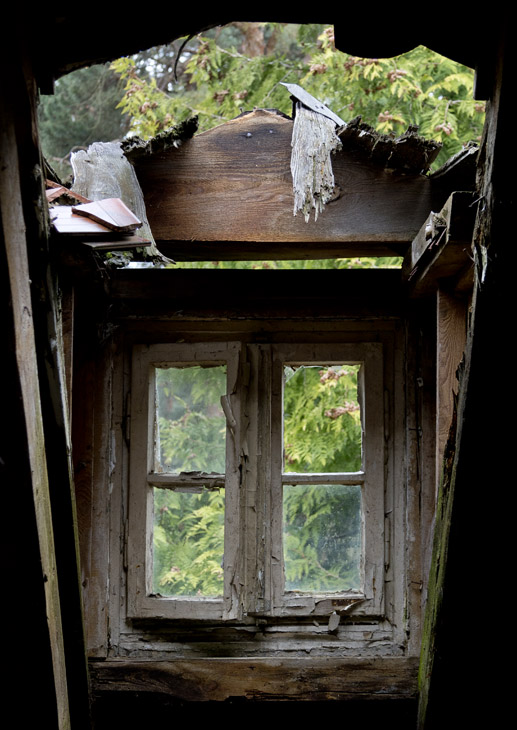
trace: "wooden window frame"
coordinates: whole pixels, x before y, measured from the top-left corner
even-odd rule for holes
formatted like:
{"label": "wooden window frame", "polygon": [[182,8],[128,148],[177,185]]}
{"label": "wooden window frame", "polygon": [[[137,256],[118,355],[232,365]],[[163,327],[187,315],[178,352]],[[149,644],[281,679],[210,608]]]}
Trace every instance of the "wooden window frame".
{"label": "wooden window frame", "polygon": [[[383,612],[384,544],[384,478],[383,377],[382,347],[381,343],[355,343],[357,344],[277,345],[272,346],[273,382],[272,404],[274,408],[272,438],[273,462],[274,466],[271,522],[274,527],[272,551],[282,540],[282,523],[274,518],[275,514],[282,511],[282,486],[308,483],[361,485],[362,499],[362,567],[363,583],[362,590],[307,595],[283,590],[284,570],[282,561],[273,563],[273,612],[277,615],[291,615],[295,613],[313,614],[317,603],[327,614],[329,601],[336,607],[361,606],[361,613],[380,616]],[[362,469],[358,472],[303,474],[284,473],[282,467],[283,430],[282,425],[282,388],[284,364],[294,365],[313,364],[338,365],[346,364],[362,364],[358,381],[358,396],[361,407],[362,437]]]}
{"label": "wooden window frame", "polygon": [[[322,616],[351,608],[360,617],[381,618],[384,614],[384,513],[385,477],[383,345],[377,342],[274,344],[246,344],[239,341],[134,345],[132,360],[130,474],[127,548],[128,566],[128,618],[195,620],[215,622]],[[184,364],[227,365],[227,394],[222,398],[227,421],[225,493],[224,589],[222,598],[162,597],[152,593],[153,488],[189,488],[216,479],[221,481],[221,476],[154,474],[154,368]],[[361,591],[313,594],[284,591],[284,577],[282,541],[282,489],[284,484],[309,483],[360,484],[362,490],[364,586]],[[361,383],[358,389],[362,408],[363,444],[363,467],[360,472],[335,474],[295,475],[283,472],[282,382],[284,364],[328,364],[363,363]]]}
{"label": "wooden window frame", "polygon": [[[230,578],[230,567],[236,559],[235,550],[225,552],[225,585],[223,598],[176,597],[167,599],[152,593],[153,487],[170,488],[197,488],[201,481],[194,475],[159,474],[154,471],[155,368],[178,365],[212,365],[227,364],[227,377],[226,412],[240,414],[236,402],[240,342],[221,343],[207,343],[134,346],[133,353],[131,405],[130,492],[127,551],[128,555],[128,618],[195,618],[217,620],[235,617],[236,609],[227,609]],[[226,474],[203,477],[202,484],[210,485],[215,479],[219,484],[223,475],[225,486],[225,536],[233,527],[229,522],[238,512],[234,503],[238,498],[238,474],[235,437],[239,429],[239,421],[227,416],[226,451]]]}

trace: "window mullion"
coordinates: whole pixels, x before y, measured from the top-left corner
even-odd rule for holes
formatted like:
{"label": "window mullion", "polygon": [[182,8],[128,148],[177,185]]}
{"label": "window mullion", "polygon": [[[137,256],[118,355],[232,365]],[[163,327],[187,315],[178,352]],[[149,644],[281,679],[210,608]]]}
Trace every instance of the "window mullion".
{"label": "window mullion", "polygon": [[275,511],[271,488],[273,476],[272,460],[271,355],[271,345],[248,345],[248,350],[251,372],[246,409],[248,422],[247,436],[248,452],[249,456],[246,466],[245,501],[246,525],[246,611],[251,614],[262,614],[270,612],[273,593],[271,564],[272,546],[272,536],[278,516]]}
{"label": "window mullion", "polygon": [[225,529],[224,576],[224,616],[225,620],[237,618],[240,614],[242,601],[240,595],[242,568],[242,549],[243,531],[240,504],[241,473],[239,467],[239,462],[241,451],[242,417],[242,391],[241,382],[242,378],[240,363],[242,348],[240,343],[229,344],[231,355],[227,361],[227,393],[221,400],[227,423],[226,458],[225,493]]}
{"label": "window mullion", "polygon": [[364,436],[363,440],[364,446],[363,461],[366,477],[363,488],[364,540],[364,569],[366,598],[370,600],[371,612],[381,614],[383,609],[384,601],[383,579],[384,573],[384,409],[383,361],[381,344],[376,343],[363,344],[365,355],[365,366],[361,378],[361,387],[360,394],[363,400],[362,408]]}

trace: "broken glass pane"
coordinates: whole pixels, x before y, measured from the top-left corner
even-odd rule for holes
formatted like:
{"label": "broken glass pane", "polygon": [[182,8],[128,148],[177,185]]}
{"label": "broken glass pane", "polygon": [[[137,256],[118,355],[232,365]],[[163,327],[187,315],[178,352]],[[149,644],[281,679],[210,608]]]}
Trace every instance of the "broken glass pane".
{"label": "broken glass pane", "polygon": [[226,365],[218,365],[210,367],[195,366],[162,368],[156,369],[156,400],[157,406],[155,444],[155,471],[176,473],[192,471],[199,471],[225,473],[225,449],[226,421],[220,401],[222,395],[226,394]]}
{"label": "broken glass pane", "polygon": [[153,592],[166,596],[188,596],[213,597],[222,595],[223,589],[224,511],[224,492],[217,490],[204,490],[199,493],[192,493],[154,488],[153,575]]}
{"label": "broken glass pane", "polygon": [[315,592],[320,593],[362,589],[362,542],[361,487],[357,485],[305,485],[289,486],[283,487],[283,531],[285,578],[285,590],[292,591]]}
{"label": "broken glass pane", "polygon": [[360,365],[354,364],[337,365],[284,366],[284,471],[289,473],[346,472],[359,471],[362,466],[362,427],[357,382]]}

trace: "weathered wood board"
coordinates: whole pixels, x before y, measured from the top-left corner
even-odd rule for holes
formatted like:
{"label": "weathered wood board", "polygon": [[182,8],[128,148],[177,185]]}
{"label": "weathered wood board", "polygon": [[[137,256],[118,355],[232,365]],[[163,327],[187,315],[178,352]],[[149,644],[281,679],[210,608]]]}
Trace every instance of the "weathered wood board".
{"label": "weathered wood board", "polygon": [[[257,110],[192,138],[181,146],[134,160],[135,167],[144,195],[148,218],[154,237],[163,253],[178,258],[198,258],[197,250],[213,250],[196,242],[240,242],[238,247],[229,247],[234,253],[246,251],[247,243],[262,242],[270,245],[270,253],[274,256],[276,245],[281,256],[288,249],[302,256],[310,250],[312,255],[391,255],[404,252],[433,208],[433,188],[425,175],[388,170],[369,161],[360,149],[344,149],[332,158],[337,194],[316,221],[305,222],[303,215],[293,216],[294,202],[290,167],[293,120],[265,110]],[[188,245],[175,243],[188,241]]]}
{"label": "weathered wood board", "polygon": [[129,688],[143,692],[156,692],[186,701],[224,701],[236,696],[253,700],[289,700],[294,701],[361,699],[378,692],[379,675],[384,683],[383,699],[414,697],[416,693],[416,658],[352,659],[298,658],[287,660],[269,659],[255,660],[247,658],[237,659],[180,660],[163,662],[120,660],[91,664],[93,687],[98,692],[106,689],[124,691]]}
{"label": "weathered wood board", "polygon": [[402,266],[402,276],[409,282],[411,296],[427,296],[435,292],[440,282],[456,282],[456,289],[471,290],[473,278],[471,243],[476,208],[472,203],[472,195],[468,192],[455,192],[450,197],[439,214],[432,214],[422,227],[409,248]]}

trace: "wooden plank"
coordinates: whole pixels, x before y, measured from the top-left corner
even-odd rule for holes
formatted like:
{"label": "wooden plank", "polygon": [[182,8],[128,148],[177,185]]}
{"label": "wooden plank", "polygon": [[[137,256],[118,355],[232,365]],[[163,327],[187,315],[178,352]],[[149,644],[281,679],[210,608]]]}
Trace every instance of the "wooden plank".
{"label": "wooden plank", "polygon": [[238,318],[264,316],[276,318],[313,318],[321,313],[335,318],[356,317],[358,312],[373,316],[400,315],[402,305],[402,293],[399,270],[242,270],[190,269],[180,270],[134,269],[114,271],[110,280],[110,295],[113,303],[119,304],[122,317],[139,311],[162,318],[170,316],[174,312],[186,318],[191,313],[198,317],[205,315],[211,319],[221,316]]}
{"label": "wooden plank", "polygon": [[405,259],[402,269],[403,277],[409,282],[411,296],[425,296],[435,291],[440,281],[453,280],[464,277],[464,272],[472,270],[471,242],[476,210],[471,192],[456,192],[451,195],[438,215],[432,214],[426,221],[413,241]]}
{"label": "wooden plank", "polygon": [[[351,241],[322,241],[313,239],[301,242],[296,240],[288,241],[251,241],[247,240],[227,241],[223,240],[205,241],[159,241],[159,249],[168,257],[177,262],[188,261],[261,261],[310,259],[349,258],[365,256],[381,256],[385,257],[404,256],[408,247],[408,242],[385,242],[381,240],[373,242]],[[319,216],[318,223],[325,217]]]}
{"label": "wooden plank", "polygon": [[74,288],[70,281],[61,282],[62,299],[61,297],[61,323],[63,342],[64,370],[68,405],[68,421],[71,425],[72,415],[72,397],[73,373],[74,317]]}
{"label": "wooden plank", "polygon": [[[154,661],[117,660],[90,664],[94,691],[154,692],[185,701],[224,701],[234,697],[250,700],[294,700],[299,701],[410,698],[416,696],[416,680],[417,658],[354,659],[310,657],[298,657],[291,659],[259,659],[243,658]],[[384,689],[379,693],[380,685]]]}
{"label": "wooden plank", "polygon": [[[432,209],[432,186],[425,176],[414,174],[405,175],[383,169],[368,161],[360,150],[343,150],[332,159],[335,179],[339,192],[316,222],[305,223],[303,216],[293,216],[293,193],[290,169],[292,120],[263,110],[258,110],[195,137],[178,148],[135,160],[135,167],[144,195],[149,223],[162,251],[172,254],[174,241],[188,241],[194,259],[198,258],[196,242],[243,242],[242,249],[245,255],[247,242],[292,244],[291,249],[306,258],[308,250],[329,244],[354,245],[354,250],[372,253],[376,246],[407,247]],[[182,254],[188,256],[184,246]]]}
{"label": "wooden plank", "polygon": [[107,227],[108,229],[119,232],[127,232],[132,231],[142,226],[142,223],[126,205],[118,198],[109,198],[85,204],[73,206],[72,210],[75,214],[89,218]]}
{"label": "wooden plank", "polygon": [[[36,614],[31,616],[31,625],[35,627],[35,643],[52,663],[54,697],[47,697],[43,704],[43,711],[48,713],[50,723],[56,723],[60,730],[70,727],[70,712],[63,631],[45,441],[37,356],[36,337],[31,290],[31,273],[29,269],[29,236],[37,225],[34,214],[28,218],[23,214],[30,211],[33,200],[28,190],[25,177],[27,162],[31,164],[36,151],[31,143],[33,134],[30,104],[28,97],[30,84],[18,68],[16,72],[0,76],[0,124],[2,131],[0,138],[0,191],[2,262],[7,271],[1,283],[8,283],[10,299],[7,317],[9,324],[9,347],[8,371],[17,370],[13,389],[19,397],[11,428],[16,427],[23,440],[20,444],[20,481],[12,484],[25,492],[14,512],[6,513],[12,521],[23,503],[30,508],[24,517],[29,533],[26,540],[36,548],[30,555],[31,561],[37,561],[38,584],[34,586],[36,597],[44,599],[44,606],[38,601]],[[26,568],[34,579],[36,568],[32,562]],[[15,630],[28,631],[28,626],[21,626],[14,620]],[[14,110],[20,106],[27,114],[15,116]],[[13,49],[12,68],[19,59]],[[34,185],[34,168],[32,168],[29,187]],[[37,249],[40,243],[36,237],[30,244]],[[10,414],[8,409],[3,416],[6,421]],[[14,603],[13,610],[21,609]],[[6,454],[8,465],[11,456]]]}
{"label": "wooden plank", "polygon": [[[372,289],[361,293],[348,291],[343,288],[343,294],[340,298],[337,293],[324,299],[305,297],[303,289],[297,289],[291,300],[276,291],[268,296],[267,284],[271,281],[264,278],[264,288],[261,295],[254,287],[249,300],[240,299],[230,291],[223,291],[215,298],[206,291],[196,299],[194,290],[182,297],[180,293],[171,290],[169,295],[160,300],[153,302],[144,297],[124,300],[114,297],[112,315],[115,321],[121,322],[134,317],[177,322],[201,318],[206,321],[214,322],[224,320],[229,322],[238,318],[259,321],[269,320],[267,326],[275,320],[278,322],[313,321],[318,317],[335,321],[352,320],[358,317],[396,317],[401,314],[399,290],[386,291],[383,299],[378,291],[374,292],[372,279]],[[310,279],[301,279],[299,284],[310,286]],[[149,277],[149,283],[153,282],[153,277]]]}
{"label": "wooden plank", "polygon": [[72,248],[80,243],[94,249],[100,249],[113,250],[117,249],[146,248],[152,245],[151,241],[136,236],[134,232],[121,232],[112,230],[96,220],[75,213],[77,209],[71,206],[56,206],[50,210],[51,222],[57,233],[53,238],[59,241],[61,248],[67,247]]}
{"label": "wooden plank", "polygon": [[332,166],[332,154],[342,147],[336,132],[335,123],[327,117],[306,108],[297,102],[292,137],[291,172],[293,181],[294,203],[294,214],[302,213],[305,221],[309,222],[312,212],[316,222],[319,214],[324,212],[325,207],[336,195],[335,182]]}
{"label": "wooden plank", "polygon": [[467,311],[466,300],[448,292],[440,288],[437,298],[437,360],[436,385],[437,441],[436,446],[437,474],[440,474],[446,444],[453,416],[454,400],[458,393],[458,385],[457,372],[464,350],[466,339],[466,319]]}
{"label": "wooden plank", "polygon": [[[399,502],[399,507],[406,510],[407,532],[402,549],[407,553],[405,595],[398,595],[398,601],[408,601],[405,609],[411,628],[409,640],[410,651],[419,652],[421,637],[422,611],[425,604],[436,498],[435,475],[435,432],[436,428],[435,401],[435,355],[436,351],[435,336],[435,313],[434,300],[418,300],[413,302],[406,320],[406,345],[403,359],[405,372],[404,425],[406,436],[405,454],[400,456],[404,471],[404,481],[407,485],[405,495],[397,488],[395,492],[395,500]],[[405,507],[400,504],[401,500],[406,502]]]}

